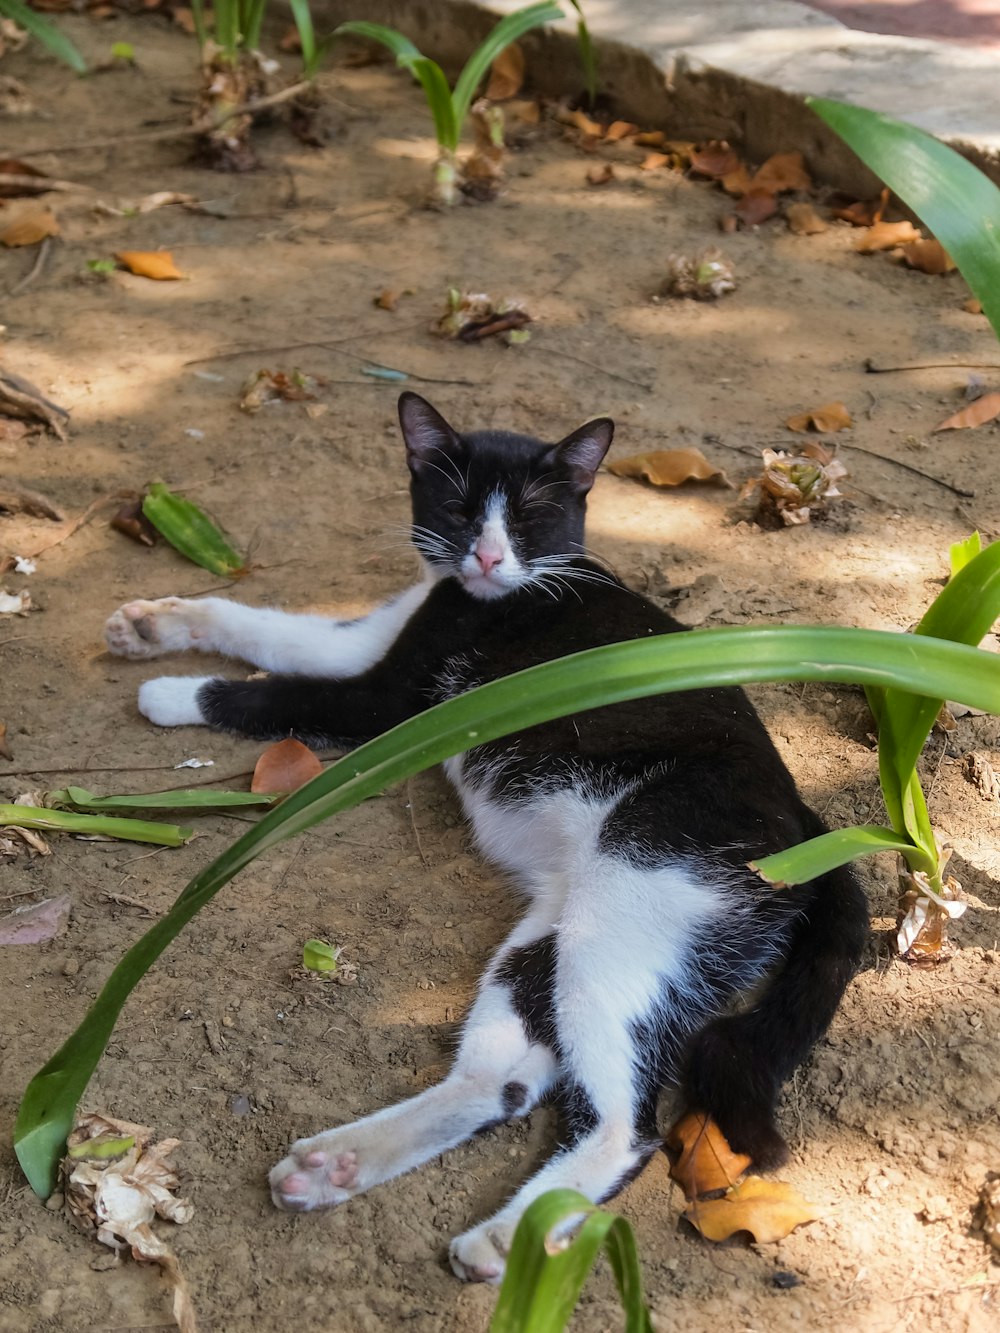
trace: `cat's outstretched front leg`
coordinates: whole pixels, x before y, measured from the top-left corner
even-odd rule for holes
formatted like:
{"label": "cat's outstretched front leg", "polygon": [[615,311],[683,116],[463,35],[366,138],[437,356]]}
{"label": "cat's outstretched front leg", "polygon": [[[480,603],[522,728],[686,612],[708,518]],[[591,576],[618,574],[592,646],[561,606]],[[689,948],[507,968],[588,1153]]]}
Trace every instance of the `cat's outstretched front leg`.
{"label": "cat's outstretched front leg", "polygon": [[380,660],[403,627],[427,596],[433,583],[423,581],[357,620],[339,620],[311,614],[293,614],[270,608],[254,608],[220,598],[137,600],[122,605],[109,619],[104,630],[108,648],[113,654],[143,661],[172,652],[192,650],[235,657],[262,668],[278,672],[338,678],[355,676]]}

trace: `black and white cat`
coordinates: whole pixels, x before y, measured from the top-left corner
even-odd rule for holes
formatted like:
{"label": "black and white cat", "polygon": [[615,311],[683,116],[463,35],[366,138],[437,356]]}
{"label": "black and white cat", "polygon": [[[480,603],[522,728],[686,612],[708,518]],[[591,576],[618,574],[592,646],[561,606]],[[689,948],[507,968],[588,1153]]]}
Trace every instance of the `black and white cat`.
{"label": "black and white cat", "polygon": [[[526,901],[523,918],[491,960],[463,1029],[454,1067],[443,1083],[399,1105],[296,1143],[269,1175],[275,1204],[294,1211],[336,1205],[464,1141],[486,1126],[526,1114],[549,1093],[557,1099],[565,1123],[559,1149],[495,1215],[451,1242],[451,1267],[464,1279],[498,1282],[516,1223],[530,1202],[548,1188],[567,1187],[604,1201],[635,1176],[660,1143],[655,1109],[661,1088],[678,1085],[684,1105],[712,1115],[733,1147],[767,1170],[787,1154],[773,1117],[780,1086],[824,1032],[859,961],[868,922],[864,899],[850,871],[840,870],[799,888],[775,893],[746,868],[748,861],[822,832],[742,690],[722,687],[626,702],[553,721],[471,750],[445,764],[484,853],[512,875]],[[593,646],[682,630],[680,625],[583,554],[585,499],[613,436],[612,421],[596,419],[554,445],[500,430],[458,434],[424,399],[407,392],[398,403],[411,478],[414,543],[424,562],[425,580],[360,620],[345,622],[243,606],[214,598],[126,603],[107,623],[110,651],[140,660],[184,648],[227,654],[279,674],[243,682],[210,677],[163,677],[140,686],[139,709],[158,726],[208,725],[255,737],[357,744],[446,698],[525,667]],[[732,1007],[752,987],[752,1001]]]}

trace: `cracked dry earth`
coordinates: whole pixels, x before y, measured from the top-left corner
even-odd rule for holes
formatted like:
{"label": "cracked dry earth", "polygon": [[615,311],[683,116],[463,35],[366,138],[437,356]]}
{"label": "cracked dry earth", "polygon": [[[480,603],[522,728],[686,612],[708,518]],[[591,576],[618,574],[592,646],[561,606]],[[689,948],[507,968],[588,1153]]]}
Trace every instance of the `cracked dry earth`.
{"label": "cracked dry earth", "polygon": [[[663,493],[604,474],[591,499],[590,543],[629,579],[693,626],[791,620],[905,629],[945,578],[948,545],[976,526],[989,538],[1000,532],[997,426],[932,436],[932,426],[961,403],[965,369],[867,376],[862,362],[997,362],[986,320],[964,312],[962,282],[903,271],[884,256],[858,257],[846,224],[813,237],[788,234],[781,222],[723,238],[739,287],[720,303],[650,302],[668,255],[713,244],[725,200],[708,185],[638,168],[634,150],[615,148],[617,182],[587,186],[589,159],[553,124],[517,157],[502,201],[440,217],[414,207],[432,154],[418,92],[389,67],[334,68],[324,76],[337,133],[321,152],[299,147],[278,121],[259,130],[262,170],[240,178],[212,176],[188,164],[184,142],[114,143],[126,129],[178,116],[173,96],[192,94],[191,41],[151,20],[117,20],[113,39],[133,42],[140,65],[78,81],[38,56],[9,57],[4,70],[26,81],[39,111],[4,126],[19,151],[89,141],[96,146],[32,161],[91,188],[54,197],[63,232],[40,276],[4,305],[3,363],[72,411],[70,440],[0,438],[0,471],[78,514],[95,498],[162,478],[208,508],[259,566],[235,591],[248,602],[357,613],[407,582],[414,566],[400,534],[408,509],[392,385],[361,377],[359,357],[443,382],[425,390],[458,424],[526,429],[553,439],[598,413],[618,421],[614,458],[658,446],[699,446],[739,485],[764,446],[790,441],[785,416],[839,398],[856,423],[840,439],[849,476],[827,522],[771,533],[749,524],[734,491],[701,486]],[[393,1102],[439,1078],[481,967],[516,909],[471,848],[441,775],[431,771],[256,861],[189,926],[131,998],[85,1103],[174,1137],[195,1219],[171,1234],[206,1330],[486,1331],[496,1293],[456,1282],[446,1264],[448,1238],[487,1215],[552,1145],[556,1126],[545,1108],[325,1215],[288,1216],[271,1207],[265,1175],[293,1139]],[[865,962],[830,1033],[787,1089],[780,1115],[795,1154],[786,1174],[825,1214],[778,1245],[706,1246],[683,1223],[660,1158],[617,1201],[636,1228],[657,1327],[691,1330],[977,1330],[997,1327],[1000,1269],[970,1219],[986,1171],[1000,1169],[1000,857],[995,786],[965,776],[1000,767],[1000,724],[969,715],[930,741],[923,769],[932,812],[972,906],[954,928],[957,957],[938,972],[910,971],[892,956],[893,866],[880,858],[862,867],[875,925]],[[0,950],[0,1329],[13,1333],[170,1327],[169,1300],[155,1270],[110,1258],[26,1190],[9,1144],[23,1084],[75,1025],[120,954],[242,825],[207,814],[187,847],[150,854],[126,845],[51,838],[52,856],[0,860],[2,906],[67,892],[74,905],[68,932],[54,943]],[[39,558],[37,574],[4,577],[6,588],[30,587],[36,611],[0,620],[0,706],[14,760],[0,762],[0,799],[75,780],[103,792],[175,786],[173,766],[194,754],[216,762],[190,779],[247,773],[259,747],[203,732],[155,730],[135,710],[138,683],[164,668],[110,658],[100,638],[104,618],[126,598],[200,593],[219,582],[161,545],[149,552],[110,530],[102,515]],[[857,689],[786,686],[753,693],[805,795],[835,825],[881,817],[869,718]],[[450,284],[523,297],[538,320],[533,340],[519,348],[443,344],[425,332]],[[261,366],[326,377],[317,401],[239,413],[240,385]],[[186,281],[155,283],[118,271],[99,281],[85,264],[121,249],[171,249]],[[352,988],[306,980],[295,967],[311,935],[342,945],[358,972]],[[226,218],[170,209],[124,218],[94,210],[168,188],[224,203]],[[602,1263],[571,1325],[585,1333],[621,1327],[611,1279]],[[0,553],[30,551],[52,537],[50,524],[23,516],[0,518]],[[103,55],[109,30],[72,18],[68,26],[93,59]],[[0,252],[0,285],[16,285],[33,256]],[[394,313],[371,304],[384,287],[404,292]]]}

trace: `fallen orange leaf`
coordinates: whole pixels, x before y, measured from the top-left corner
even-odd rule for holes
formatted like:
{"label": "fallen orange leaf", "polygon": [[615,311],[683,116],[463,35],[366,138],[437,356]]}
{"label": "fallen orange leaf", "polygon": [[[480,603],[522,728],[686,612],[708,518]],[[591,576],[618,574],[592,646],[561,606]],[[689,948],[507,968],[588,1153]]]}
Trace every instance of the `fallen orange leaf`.
{"label": "fallen orange leaf", "polygon": [[807,202],[797,202],[789,205],[786,210],[785,215],[789,228],[793,233],[801,235],[809,235],[821,233],[828,229],[828,225],[816,212],[812,205]]}
{"label": "fallen orange leaf", "polygon": [[946,419],[934,428],[935,432],[951,429],[973,428],[987,423],[1000,416],[1000,392],[990,392],[976,399],[967,407]]}
{"label": "fallen orange leaf", "polygon": [[968,297],[963,304],[963,309],[967,312],[973,314],[978,314],[982,313],[982,304],[976,297]]}
{"label": "fallen orange leaf", "polygon": [[798,151],[776,154],[766,160],[753,177],[753,185],[777,193],[799,190],[809,190],[812,186],[811,179],[805,169],[803,155]]}
{"label": "fallen orange leaf", "polygon": [[565,111],[558,118],[565,123],[573,126],[586,136],[598,139],[604,138],[605,128],[580,110],[576,109],[571,111]]}
{"label": "fallen orange leaf", "polygon": [[889,191],[886,186],[877,200],[858,201],[846,206],[833,209],[833,216],[839,219],[847,221],[853,226],[868,227],[880,221],[888,203]]}
{"label": "fallen orange leaf", "polygon": [[832,433],[848,428],[853,424],[849,411],[842,402],[832,402],[818,408],[795,415],[787,419],[784,424],[791,430],[799,433],[811,430],[823,433]]}
{"label": "fallen orange leaf", "polygon": [[616,142],[627,137],[634,135],[638,132],[638,126],[633,123],[622,120],[618,120],[611,123],[608,128],[605,135],[605,139],[610,142]]}
{"label": "fallen orange leaf", "polygon": [[396,310],[401,293],[395,290],[386,288],[381,291],[374,299],[373,304],[378,308],[391,312]]}
{"label": "fallen orange leaf", "polygon": [[871,253],[890,249],[903,245],[922,240],[922,233],[907,220],[893,223],[881,221],[876,222],[856,239],[855,248],[859,253]]}
{"label": "fallen orange leaf", "polygon": [[778,207],[777,196],[768,189],[759,187],[755,183],[738,201],[733,210],[743,225],[749,227],[758,225],[774,215]]}
{"label": "fallen orange leaf", "polygon": [[669,155],[661,152],[650,152],[645,155],[644,159],[640,165],[640,169],[645,171],[654,170],[667,165],[670,161]]}
{"label": "fallen orange leaf", "polygon": [[491,101],[502,101],[516,96],[523,84],[525,72],[525,59],[522,48],[515,41],[505,48],[492,63],[489,80],[485,93],[486,98]]}
{"label": "fallen orange leaf", "polygon": [[635,135],[635,143],[640,146],[657,147],[662,147],[666,142],[666,136],[664,131],[660,130],[649,131],[641,132]]}
{"label": "fallen orange leaf", "polygon": [[176,267],[170,251],[125,251],[114,254],[115,259],[135,275],[155,280],[178,280],[184,276]]}
{"label": "fallen orange leaf", "polygon": [[653,485],[663,487],[675,487],[689,480],[712,482],[727,488],[730,484],[723,471],[709,462],[699,450],[693,449],[661,450],[634,455],[608,464],[608,471],[617,476],[646,481]]}
{"label": "fallen orange leaf", "polygon": [[786,1238],[796,1227],[822,1216],[818,1206],[805,1200],[791,1184],[748,1176],[737,1186],[731,1189],[721,1198],[691,1202],[683,1215],[706,1239],[718,1242],[726,1240],[738,1232],[747,1231],[757,1243],[770,1243]]}
{"label": "fallen orange leaf", "polygon": [[721,182],[724,192],[734,196],[742,196],[751,188],[751,177],[749,171],[743,164],[739,164],[735,170],[721,177]]}
{"label": "fallen orange leaf", "polygon": [[957,266],[955,262],[937,239],[925,239],[906,244],[902,249],[903,259],[908,266],[928,274],[943,275],[955,270]]}
{"label": "fallen orange leaf", "polygon": [[299,788],[323,771],[319,758],[307,747],[295,739],[287,739],[269,746],[261,755],[255,767],[251,783],[251,792],[288,794]]}
{"label": "fallen orange leaf", "polygon": [[0,243],[9,247],[18,247],[36,244],[48,237],[58,235],[60,230],[59,224],[52,211],[43,205],[32,202],[17,209],[15,218],[0,233]]}
{"label": "fallen orange leaf", "polygon": [[717,179],[722,178],[738,170],[741,164],[734,150],[724,141],[712,141],[690,155],[690,168],[694,173]]}
{"label": "fallen orange leaf", "polygon": [[751,1164],[750,1156],[733,1152],[720,1129],[712,1119],[699,1112],[689,1112],[673,1125],[665,1140],[667,1148],[678,1154],[670,1169],[670,1176],[681,1185],[688,1200],[696,1199],[703,1195],[732,1187]]}

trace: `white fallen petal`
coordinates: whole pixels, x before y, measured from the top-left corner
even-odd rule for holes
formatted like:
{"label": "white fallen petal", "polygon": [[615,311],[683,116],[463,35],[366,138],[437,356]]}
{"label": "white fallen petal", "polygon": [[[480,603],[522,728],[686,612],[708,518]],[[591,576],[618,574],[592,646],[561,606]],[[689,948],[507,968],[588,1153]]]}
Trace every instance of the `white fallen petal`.
{"label": "white fallen petal", "polygon": [[27,557],[23,557],[15,555],[13,557],[15,563],[14,567],[16,573],[27,575],[35,573],[37,568],[33,560]]}

